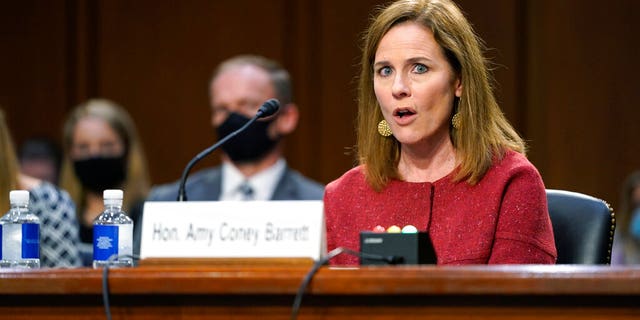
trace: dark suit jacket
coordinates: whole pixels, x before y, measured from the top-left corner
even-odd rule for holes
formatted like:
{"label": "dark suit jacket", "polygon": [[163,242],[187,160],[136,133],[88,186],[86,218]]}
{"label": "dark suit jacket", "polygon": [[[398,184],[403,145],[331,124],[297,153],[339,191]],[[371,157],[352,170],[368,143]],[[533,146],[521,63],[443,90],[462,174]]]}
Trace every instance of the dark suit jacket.
{"label": "dark suit jacket", "polygon": [[[324,191],[324,186],[303,176],[291,168],[287,167],[282,177],[277,184],[271,200],[322,200]],[[189,177],[185,187],[187,198],[190,201],[217,201],[220,197],[222,181],[222,171],[220,166],[203,170]],[[173,183],[157,186],[152,189],[146,201],[176,201],[179,187],[179,181]]]}

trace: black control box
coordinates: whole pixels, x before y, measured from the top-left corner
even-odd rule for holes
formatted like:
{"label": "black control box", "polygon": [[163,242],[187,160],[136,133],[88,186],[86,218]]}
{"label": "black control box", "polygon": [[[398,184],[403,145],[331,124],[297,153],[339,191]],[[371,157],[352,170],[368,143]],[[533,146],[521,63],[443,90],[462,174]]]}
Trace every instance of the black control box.
{"label": "black control box", "polygon": [[408,233],[385,233],[364,231],[360,233],[360,250],[363,255],[360,259],[360,265],[403,264],[435,264],[437,260],[428,232]]}

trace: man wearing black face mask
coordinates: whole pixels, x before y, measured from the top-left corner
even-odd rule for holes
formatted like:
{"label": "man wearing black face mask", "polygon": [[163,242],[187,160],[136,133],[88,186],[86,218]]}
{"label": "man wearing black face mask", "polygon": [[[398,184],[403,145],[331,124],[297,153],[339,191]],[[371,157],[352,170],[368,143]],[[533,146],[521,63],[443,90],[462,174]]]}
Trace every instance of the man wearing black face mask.
{"label": "man wearing black face mask", "polygon": [[[238,56],[225,61],[215,70],[210,85],[210,99],[212,111],[211,121],[219,140],[239,128],[253,117],[262,103],[271,98],[279,99],[282,107],[277,114],[268,118],[259,120],[221,147],[223,152],[223,165],[204,170],[190,176],[185,188],[189,200],[199,201],[222,200],[322,200],[324,187],[289,168],[283,156],[283,137],[294,131],[298,121],[298,110],[291,98],[291,83],[288,73],[278,63],[259,56]],[[153,188],[148,199],[152,201],[174,201],[178,194],[178,182]]]}

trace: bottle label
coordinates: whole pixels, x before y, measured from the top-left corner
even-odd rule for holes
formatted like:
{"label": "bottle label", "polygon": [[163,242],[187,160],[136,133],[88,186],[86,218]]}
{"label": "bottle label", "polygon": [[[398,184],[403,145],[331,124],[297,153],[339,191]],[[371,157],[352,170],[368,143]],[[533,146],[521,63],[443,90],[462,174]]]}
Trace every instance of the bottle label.
{"label": "bottle label", "polygon": [[[4,240],[2,232],[3,231],[3,227],[4,226],[0,225],[0,241],[4,242],[3,240]],[[0,243],[0,259],[4,259],[2,247],[3,247],[1,242]]]}
{"label": "bottle label", "polygon": [[23,223],[22,226],[22,259],[39,259],[39,239],[40,241],[39,232],[39,224],[35,223]]}
{"label": "bottle label", "polygon": [[104,261],[108,260],[112,255],[118,255],[118,226],[114,225],[93,225],[93,260]]}

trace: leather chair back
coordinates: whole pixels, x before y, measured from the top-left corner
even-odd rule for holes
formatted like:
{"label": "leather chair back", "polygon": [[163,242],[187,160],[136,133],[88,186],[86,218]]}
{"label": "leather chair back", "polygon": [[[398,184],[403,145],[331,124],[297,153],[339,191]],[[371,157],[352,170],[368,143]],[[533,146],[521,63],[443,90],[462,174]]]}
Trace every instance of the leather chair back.
{"label": "leather chair back", "polygon": [[605,201],[580,193],[560,190],[546,189],[549,211],[553,229],[558,256],[556,264],[610,264],[612,247],[615,228],[615,214],[609,205]]}

